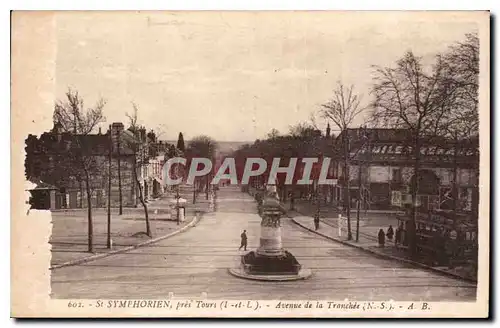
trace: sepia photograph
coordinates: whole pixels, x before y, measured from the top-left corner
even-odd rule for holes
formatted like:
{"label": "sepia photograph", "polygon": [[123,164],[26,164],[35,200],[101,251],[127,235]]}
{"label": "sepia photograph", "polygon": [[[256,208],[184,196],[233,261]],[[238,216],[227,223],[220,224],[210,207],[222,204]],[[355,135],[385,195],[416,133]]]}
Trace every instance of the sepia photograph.
{"label": "sepia photograph", "polygon": [[12,180],[12,312],[12,316],[149,316],[148,311],[160,317],[193,316],[352,317],[375,316],[398,317],[484,317],[488,315],[490,217],[489,11],[452,12],[284,11],[272,12],[188,11],[13,11],[11,17],[12,39]]}

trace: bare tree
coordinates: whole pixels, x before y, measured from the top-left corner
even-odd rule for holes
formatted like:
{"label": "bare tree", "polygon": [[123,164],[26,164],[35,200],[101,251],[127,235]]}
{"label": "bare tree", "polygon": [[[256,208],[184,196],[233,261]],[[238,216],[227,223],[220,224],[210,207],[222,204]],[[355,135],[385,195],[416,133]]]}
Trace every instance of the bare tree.
{"label": "bare tree", "polygon": [[280,136],[280,132],[276,129],[274,128],[267,134],[267,138],[270,139],[275,139]]}
{"label": "bare tree", "polygon": [[317,131],[319,131],[315,125],[314,126],[312,121],[310,122],[303,122],[295,124],[296,125],[289,126],[289,135],[293,137],[311,137],[315,136]]}
{"label": "bare tree", "polygon": [[88,142],[87,136],[96,128],[98,124],[104,121],[103,110],[106,102],[102,99],[98,100],[94,107],[85,109],[83,100],[76,91],[69,89],[66,93],[66,100],[55,102],[54,115],[54,120],[62,126],[63,131],[67,132],[70,136],[71,140],[65,161],[64,169],[70,170],[72,175],[76,178],[79,183],[83,182],[85,188],[87,201],[88,235],[88,252],[94,252],[93,241],[92,198],[93,189],[96,183],[95,180],[99,178],[99,169],[103,162],[99,161],[99,157],[94,154],[91,148],[92,144]]}
{"label": "bare tree", "polygon": [[417,57],[411,52],[407,52],[402,58],[397,61],[395,68],[385,67],[376,67],[372,92],[374,99],[372,104],[374,121],[385,126],[408,129],[410,134],[410,140],[407,141],[410,149],[411,158],[413,162],[413,179],[411,183],[412,211],[409,229],[409,238],[410,252],[412,256],[416,256],[416,235],[417,197],[419,188],[421,152],[422,142],[431,140],[436,134],[436,130],[446,118],[444,107],[449,91],[439,87],[444,71],[444,63],[441,57],[437,55],[435,64],[427,72],[422,65],[421,58]]}
{"label": "bare tree", "polygon": [[142,169],[142,167],[148,165],[148,154],[142,148],[143,145],[139,131],[138,118],[138,106],[132,102],[133,110],[132,114],[125,113],[129,121],[129,130],[134,134],[135,138],[130,140],[125,141],[128,147],[133,151],[134,155],[133,167],[132,169],[133,173],[134,183],[137,189],[139,201],[143,207],[144,211],[146,226],[146,235],[152,238],[152,233],[149,219],[148,208],[144,198],[144,194],[139,180],[139,176],[137,171]]}
{"label": "bare tree", "polygon": [[[202,135],[196,137],[189,141],[187,149],[187,153],[189,158],[200,157],[209,158],[213,163],[215,158],[217,147],[217,143],[213,138],[206,136]],[[206,199],[208,199],[209,191],[209,181],[211,174],[207,174],[206,179],[206,191]],[[193,195],[193,203],[195,202],[196,196],[195,191]],[[196,180],[194,183],[196,191]]]}
{"label": "bare tree", "polygon": [[322,109],[321,114],[327,119],[332,121],[338,129],[343,137],[342,140],[342,145],[344,165],[344,175],[345,179],[344,186],[344,203],[346,206],[348,230],[348,240],[352,240],[351,222],[350,215],[350,174],[349,170],[350,154],[350,142],[348,132],[348,128],[352,127],[354,120],[366,109],[361,104],[361,97],[354,93],[354,86],[345,87],[340,81],[333,93],[333,98],[326,103],[321,105]]}
{"label": "bare tree", "polygon": [[457,212],[458,202],[458,170],[457,159],[461,151],[465,150],[470,141],[479,135],[478,91],[479,85],[479,40],[476,34],[467,34],[464,41],[458,42],[449,48],[447,52],[443,55],[444,67],[444,73],[440,85],[441,90],[448,100],[444,103],[445,107],[442,115],[447,118],[441,124],[441,129],[440,134],[454,141],[453,190],[452,188],[453,206],[453,210]]}

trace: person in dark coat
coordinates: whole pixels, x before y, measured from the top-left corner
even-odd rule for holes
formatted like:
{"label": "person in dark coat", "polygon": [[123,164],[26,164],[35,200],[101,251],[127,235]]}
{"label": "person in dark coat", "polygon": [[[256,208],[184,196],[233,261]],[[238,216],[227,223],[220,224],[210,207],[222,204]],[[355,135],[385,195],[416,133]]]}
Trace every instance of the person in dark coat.
{"label": "person in dark coat", "polygon": [[396,247],[401,243],[402,231],[402,230],[399,226],[396,230],[395,235],[395,243]]}
{"label": "person in dark coat", "polygon": [[383,229],[380,229],[378,235],[378,242],[380,247],[384,247],[385,241],[385,234]]}
{"label": "person in dark coat", "polygon": [[239,248],[239,250],[244,247],[245,252],[247,249],[247,238],[246,231],[245,229],[241,235],[241,244]]}
{"label": "person in dark coat", "polygon": [[392,225],[390,225],[387,231],[386,235],[389,241],[392,241],[394,235],[394,231]]}
{"label": "person in dark coat", "polygon": [[316,213],[314,217],[314,220],[315,230],[318,230],[319,229],[319,225],[320,221],[319,213]]}

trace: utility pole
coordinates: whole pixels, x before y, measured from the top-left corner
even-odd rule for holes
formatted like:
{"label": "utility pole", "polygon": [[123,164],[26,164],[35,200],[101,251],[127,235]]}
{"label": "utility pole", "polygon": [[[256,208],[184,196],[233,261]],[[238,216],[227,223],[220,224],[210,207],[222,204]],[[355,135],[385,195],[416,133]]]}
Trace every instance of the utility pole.
{"label": "utility pole", "polygon": [[196,202],[196,178],[195,176],[193,183],[193,204],[197,203]]}
{"label": "utility pole", "polygon": [[[369,143],[367,137],[366,128],[360,128],[360,137],[363,138],[363,142],[361,146],[363,149],[358,154],[358,196],[357,209],[356,222],[356,242],[359,242],[359,228],[360,220],[361,200],[364,199],[363,192],[364,190],[362,180],[363,161],[365,160],[365,151],[370,151]],[[365,148],[366,144],[369,146]]]}
{"label": "utility pole", "polygon": [[351,202],[350,187],[349,157],[350,155],[350,141],[347,128],[345,131],[345,149],[344,154],[345,158],[344,160],[345,170],[344,168],[345,184],[346,194],[344,198],[346,201],[347,208],[346,209],[348,229],[348,234],[347,239],[352,240],[351,222],[350,217]]}
{"label": "utility pole", "polygon": [[357,206],[356,225],[356,242],[359,242],[359,234],[360,214],[361,207],[362,187],[362,181],[361,183],[362,177],[362,164],[360,160],[358,163],[358,197]]}
{"label": "utility pole", "polygon": [[177,190],[176,197],[177,201],[176,208],[177,221],[177,225],[181,224],[180,223],[180,216],[179,199],[180,198],[179,191],[179,185],[177,185]]}
{"label": "utility pole", "polygon": [[458,138],[457,133],[454,133],[453,138],[454,136],[454,145],[453,166],[453,185],[452,189],[453,201],[452,208],[454,217],[456,217],[456,215],[458,208],[458,200],[459,198],[458,185]]}
{"label": "utility pole", "polygon": [[121,131],[117,130],[117,157],[118,171],[118,175],[119,195],[119,215],[122,215],[123,213],[122,202],[122,191],[121,172],[121,167],[120,142],[120,132]]}
{"label": "utility pole", "polygon": [[[177,184],[176,189],[176,196],[177,202],[176,206],[177,224],[178,226],[180,223],[180,210],[179,205],[180,193],[179,195],[180,184]],[[176,169],[176,178],[178,178],[179,174],[179,167],[177,164]]]}
{"label": "utility pole", "polygon": [[109,146],[108,167],[108,189],[107,216],[107,248],[110,249],[112,248],[111,239],[111,178],[112,150],[112,144],[113,146],[111,131],[112,133],[111,125],[109,125],[109,129],[110,141]]}
{"label": "utility pole", "polygon": [[321,200],[320,194],[319,179],[320,178],[318,178],[316,186],[316,190],[317,208],[317,214],[318,220],[320,217],[321,208],[320,204]]}
{"label": "utility pole", "polygon": [[210,173],[206,175],[206,200],[210,199],[209,198],[209,179]]}

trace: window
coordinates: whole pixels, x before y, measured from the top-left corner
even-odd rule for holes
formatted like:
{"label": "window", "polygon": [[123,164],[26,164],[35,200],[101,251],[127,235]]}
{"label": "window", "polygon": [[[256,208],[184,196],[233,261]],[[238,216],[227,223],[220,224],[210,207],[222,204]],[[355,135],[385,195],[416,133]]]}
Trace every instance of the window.
{"label": "window", "polygon": [[393,168],[392,171],[392,182],[396,183],[400,183],[402,180],[402,176],[401,169],[399,168]]}
{"label": "window", "polygon": [[402,195],[400,191],[392,191],[391,194],[391,204],[394,206],[401,206],[402,204]]}

